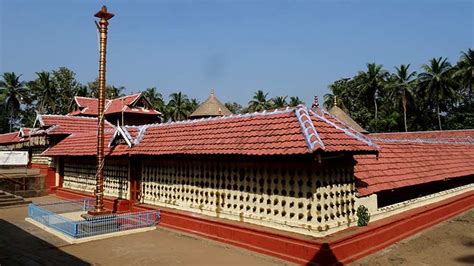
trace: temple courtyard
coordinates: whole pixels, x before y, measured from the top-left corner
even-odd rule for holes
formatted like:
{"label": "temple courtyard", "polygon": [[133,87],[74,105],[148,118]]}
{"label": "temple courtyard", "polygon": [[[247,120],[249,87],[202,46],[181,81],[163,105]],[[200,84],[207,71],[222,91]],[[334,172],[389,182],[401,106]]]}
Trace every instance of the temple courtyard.
{"label": "temple courtyard", "polygon": [[[288,262],[229,245],[188,234],[160,227],[154,231],[72,245],[40,229],[24,220],[27,215],[27,206],[0,209],[0,265],[40,265],[44,264],[65,265],[214,265],[289,265]],[[474,210],[471,209],[436,226],[432,227],[381,251],[356,261],[352,265],[397,265],[401,264],[420,265],[468,265],[474,263],[474,256],[472,252],[474,245]],[[58,198],[53,196],[31,198],[32,202],[41,203],[54,201]]]}

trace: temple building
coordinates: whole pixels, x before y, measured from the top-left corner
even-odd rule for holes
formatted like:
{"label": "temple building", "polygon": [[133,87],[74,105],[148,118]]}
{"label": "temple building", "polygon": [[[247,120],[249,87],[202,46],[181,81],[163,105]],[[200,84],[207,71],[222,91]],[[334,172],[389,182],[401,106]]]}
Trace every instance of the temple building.
{"label": "temple building", "polygon": [[[129,95],[110,100],[106,100],[105,105],[105,116],[106,120],[115,125],[117,124],[124,125],[138,125],[155,123],[159,123],[161,120],[161,113],[154,109],[154,108],[147,98],[141,93],[136,93],[138,94]],[[81,116],[98,117],[98,98],[93,98],[76,96],[75,98],[76,110],[68,114],[71,116]]]}
{"label": "temple building", "polygon": [[[186,231],[247,247],[296,262],[311,261],[315,251],[323,247],[313,239],[332,240],[340,257],[355,259],[356,251],[364,240],[388,243],[412,228],[419,228],[451,213],[457,213],[471,205],[474,193],[474,130],[462,130],[398,133],[361,134],[357,127],[321,108],[309,109],[303,106],[279,110],[163,123],[117,126],[107,122],[105,133],[106,153],[104,190],[106,207],[118,211],[160,209],[163,226]],[[34,128],[0,135],[0,141],[5,149],[40,146],[34,157],[48,159],[47,187],[59,197],[75,199],[93,196],[96,170],[97,117],[38,115]],[[374,225],[361,233],[354,229],[358,221],[357,209],[366,207]],[[350,232],[359,232],[354,241],[351,236],[340,243],[331,236],[350,235]],[[350,251],[343,249],[344,245],[350,245]]]}
{"label": "temple building", "polygon": [[214,90],[212,90],[210,95],[190,116],[191,119],[207,118],[212,117],[219,117],[223,116],[232,115],[233,113],[223,104],[219,101],[215,95]]}

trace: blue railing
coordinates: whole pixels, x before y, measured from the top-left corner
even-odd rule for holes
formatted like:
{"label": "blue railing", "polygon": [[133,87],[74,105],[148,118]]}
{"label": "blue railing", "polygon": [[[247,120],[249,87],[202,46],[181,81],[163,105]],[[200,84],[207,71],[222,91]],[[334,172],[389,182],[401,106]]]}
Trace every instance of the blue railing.
{"label": "blue railing", "polygon": [[47,204],[29,204],[28,209],[28,216],[32,219],[46,226],[54,229],[74,238],[80,238],[109,233],[133,229],[156,226],[159,223],[160,215],[159,211],[147,211],[118,214],[112,214],[110,215],[78,220],[72,220],[60,214],[79,212],[84,212],[93,208],[93,202],[90,198],[76,201],[69,201]]}

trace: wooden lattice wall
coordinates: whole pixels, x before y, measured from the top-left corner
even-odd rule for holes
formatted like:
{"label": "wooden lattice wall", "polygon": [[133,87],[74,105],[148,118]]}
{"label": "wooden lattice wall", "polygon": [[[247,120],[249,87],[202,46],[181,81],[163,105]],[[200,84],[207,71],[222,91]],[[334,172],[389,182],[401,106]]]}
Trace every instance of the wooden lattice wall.
{"label": "wooden lattice wall", "polygon": [[[86,192],[93,193],[95,188],[95,183],[96,165],[94,159],[70,158],[64,159],[64,172],[63,187]],[[113,160],[106,160],[104,171],[104,195],[128,199],[129,187],[129,165],[127,160],[111,159]]]}
{"label": "wooden lattice wall", "polygon": [[330,231],[337,230],[353,222],[355,214],[355,187],[352,160],[345,159],[334,162],[324,160],[321,164],[313,160],[308,160],[304,162],[281,162],[283,161],[253,163],[243,162],[227,162],[212,160],[163,160],[145,161],[142,170],[142,199],[145,203],[202,213],[208,215],[259,224],[286,230],[313,235],[324,235]]}

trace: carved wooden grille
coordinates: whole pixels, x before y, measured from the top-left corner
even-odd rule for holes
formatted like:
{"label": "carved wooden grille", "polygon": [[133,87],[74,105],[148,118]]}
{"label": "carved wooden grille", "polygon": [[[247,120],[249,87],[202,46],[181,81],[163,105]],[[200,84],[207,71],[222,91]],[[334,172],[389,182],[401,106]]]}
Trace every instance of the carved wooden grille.
{"label": "carved wooden grille", "polygon": [[312,161],[305,163],[263,162],[258,164],[206,161],[162,160],[144,162],[142,172],[142,187],[143,201],[146,203],[192,211],[214,216],[260,224],[295,231],[293,228],[304,229],[305,233],[323,231],[345,224],[354,220],[355,187],[352,166],[342,164],[320,168],[317,163]]}
{"label": "carved wooden grille", "polygon": [[[96,164],[91,160],[83,160],[79,159],[75,160],[69,159],[64,161],[64,176],[63,187],[81,191],[93,193],[95,188],[95,184]],[[128,163],[125,161],[107,160],[104,169],[104,195],[128,199]]]}

